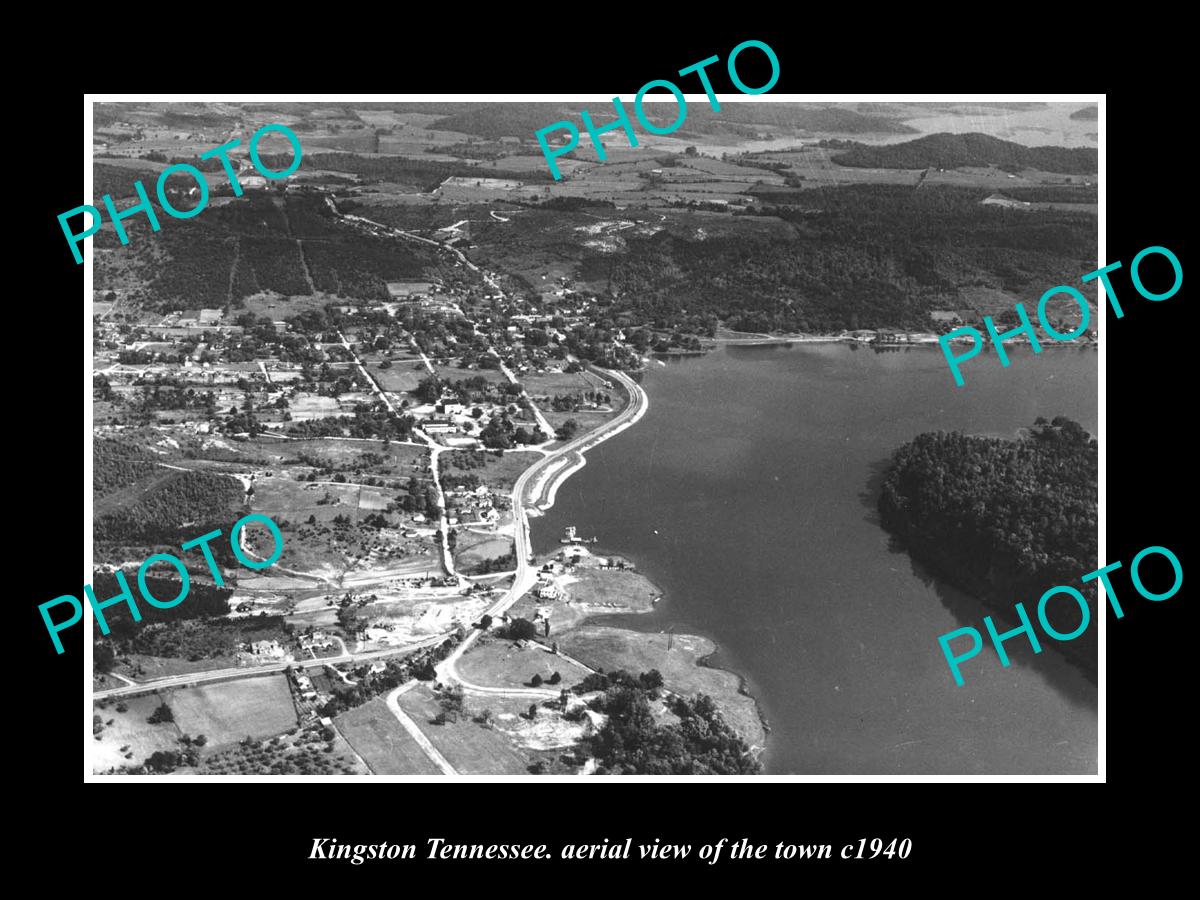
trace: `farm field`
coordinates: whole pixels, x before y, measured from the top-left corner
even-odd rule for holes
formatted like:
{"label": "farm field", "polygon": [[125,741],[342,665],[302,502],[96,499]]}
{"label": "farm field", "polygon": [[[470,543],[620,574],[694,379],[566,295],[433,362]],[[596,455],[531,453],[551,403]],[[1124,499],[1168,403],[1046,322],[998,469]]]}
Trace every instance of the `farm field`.
{"label": "farm field", "polygon": [[503,734],[474,723],[465,715],[460,716],[457,722],[448,722],[444,725],[433,725],[430,721],[442,711],[428,686],[420,685],[399,697],[401,708],[412,717],[424,734],[457,771],[463,774],[527,774],[527,760]]}
{"label": "farm field", "polygon": [[427,756],[401,725],[387,706],[385,698],[378,697],[363,705],[343,713],[335,718],[334,723],[346,740],[363,759],[375,775],[438,775],[442,772]]}
{"label": "farm field", "polygon": [[175,714],[175,721],[181,731],[193,736],[203,734],[207,737],[209,746],[218,746],[236,742],[247,737],[263,738],[283,732],[297,724],[296,712],[285,676],[280,673],[261,677],[201,686],[175,691],[166,701]]}

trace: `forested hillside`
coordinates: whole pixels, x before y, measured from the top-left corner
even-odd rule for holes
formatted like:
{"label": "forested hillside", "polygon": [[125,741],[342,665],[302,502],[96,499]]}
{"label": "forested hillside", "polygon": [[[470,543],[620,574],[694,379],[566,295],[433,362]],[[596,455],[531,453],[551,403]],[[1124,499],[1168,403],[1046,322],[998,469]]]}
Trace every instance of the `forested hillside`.
{"label": "forested hillside", "polygon": [[[1015,620],[1014,604],[1021,601],[1033,619],[1040,596],[1054,585],[1072,585],[1088,597],[1094,623],[1081,637],[1069,642],[1043,641],[1078,661],[1094,676],[1096,662],[1095,583],[1083,586],[1080,577],[1097,569],[1097,442],[1079,424],[1060,416],[1048,424],[1040,418],[1025,438],[1010,440],[941,432],[921,434],[894,453],[880,493],[879,506],[884,526],[902,537],[912,555],[937,575],[976,595]],[[1071,603],[1049,605],[1048,620],[1059,632],[1070,633],[1079,625],[1079,610]]]}
{"label": "forested hillside", "polygon": [[1096,174],[1098,165],[1097,150],[1092,148],[1028,147],[979,133],[961,134],[938,133],[902,143],[883,146],[859,145],[832,158],[839,165],[853,167],[911,169],[934,167],[949,169],[970,166],[993,166],[1012,172],[1029,169],[1068,174]]}
{"label": "forested hillside", "polygon": [[585,255],[581,272],[592,280],[605,279],[620,296],[618,308],[626,307],[640,319],[670,324],[684,317],[713,315],[739,330],[827,332],[860,328],[931,329],[928,310],[955,305],[959,287],[982,286],[1038,296],[1047,286],[1075,282],[1094,254],[1096,219],[1087,213],[1057,210],[1006,210],[980,205],[986,190],[942,187],[918,190],[899,185],[857,185],[814,189],[787,195],[764,195],[763,216],[787,221],[791,229],[750,228],[745,218],[696,220],[691,229],[668,228],[650,237],[628,239],[625,253]]}
{"label": "forested hillside", "polygon": [[94,536],[97,541],[116,541],[152,544],[175,544],[192,539],[215,527],[226,533],[242,514],[243,488],[236,479],[215,473],[174,470],[157,465],[146,451],[115,440],[96,439],[93,455],[93,478],[95,493]]}
{"label": "forested hillside", "polygon": [[[876,133],[915,134],[916,130],[891,116],[867,115],[840,107],[808,107],[794,104],[756,103],[725,103],[718,112],[706,103],[691,102],[688,106],[681,133],[705,134],[735,132],[754,136],[754,127],[798,129],[812,132],[854,134]],[[581,127],[580,111],[586,109],[596,124],[601,125],[615,119],[615,108],[610,101],[586,104],[572,103],[523,104],[518,108],[496,105],[482,105],[460,111],[432,123],[430,128],[464,133],[492,139],[509,136],[532,140],[536,131],[558,121],[568,120]],[[648,93],[643,112],[660,127],[669,126],[678,115],[675,102],[653,102],[659,99],[671,100],[666,90]],[[625,96],[623,106],[632,118],[634,114],[632,97]]]}
{"label": "forested hillside", "polygon": [[287,296],[311,296],[315,291],[353,300],[387,300],[387,282],[419,277],[438,271],[441,264],[434,248],[396,238],[373,236],[338,222],[320,195],[295,193],[283,195],[252,190],[234,203],[210,208],[194,219],[179,221],[159,212],[161,231],[152,234],[143,216],[130,221],[131,244],[121,248],[113,231],[106,229],[95,235],[96,246],[117,252],[96,254],[96,285],[104,288],[123,271],[137,272],[136,286],[128,296],[145,309],[160,311],[191,308],[223,308],[264,290]]}

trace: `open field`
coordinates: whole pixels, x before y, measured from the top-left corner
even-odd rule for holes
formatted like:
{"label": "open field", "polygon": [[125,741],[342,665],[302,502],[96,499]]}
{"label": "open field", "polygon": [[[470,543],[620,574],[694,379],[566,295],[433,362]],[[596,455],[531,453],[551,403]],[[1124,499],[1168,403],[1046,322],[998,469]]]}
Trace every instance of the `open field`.
{"label": "open field", "polygon": [[426,755],[400,724],[388,707],[383,697],[378,697],[363,705],[343,713],[335,718],[335,724],[347,741],[366,762],[375,775],[438,775],[442,772]]}
{"label": "open field", "polygon": [[[256,483],[253,506],[255,511],[264,512],[277,522],[281,517],[294,521],[314,516],[319,523],[344,514],[356,521],[378,509],[371,500],[378,494],[376,489],[353,483],[335,483],[330,481],[300,482],[284,477],[260,478]],[[364,493],[368,501],[363,505]]]}
{"label": "open field", "polygon": [[[442,455],[441,460],[444,477],[450,477],[459,473],[472,473],[478,476],[481,482],[494,491],[504,494],[510,493],[517,479],[523,471],[542,458],[542,454],[531,451],[505,451],[500,457],[489,451],[453,451]],[[484,466],[478,466],[478,462],[483,462]],[[469,463],[477,464],[473,468]],[[456,461],[462,465],[456,465]]]}
{"label": "open field", "polygon": [[473,568],[484,560],[502,557],[512,552],[513,544],[511,539],[502,535],[495,537],[476,534],[467,530],[459,529],[457,539],[457,543],[454,554],[456,567],[469,573]]}
{"label": "open field", "polygon": [[430,721],[442,711],[431,690],[423,684],[399,696],[400,706],[410,715],[436,748],[459,773],[466,774],[527,774],[528,761],[504,735],[473,722],[465,715],[459,717],[457,722],[448,722],[444,725],[433,725]]}
{"label": "open field", "polygon": [[[390,442],[386,445],[379,440],[340,438],[321,438],[323,439],[290,440],[285,443],[274,442],[272,457],[284,461],[295,460],[302,455],[319,459],[327,465],[336,469],[360,470],[367,474],[377,474],[395,477],[406,477],[414,473],[420,465],[427,463],[428,451],[420,446]],[[382,457],[383,462],[376,462],[368,458],[366,454]]]}
{"label": "open field", "polygon": [[392,360],[392,365],[383,369],[379,367],[380,358],[372,356],[364,359],[364,364],[370,374],[383,390],[396,393],[410,392],[416,389],[419,381],[426,376],[427,371],[419,358],[416,362]]}
{"label": "open field", "polygon": [[289,409],[293,422],[301,422],[341,415],[343,410],[337,399],[330,397],[307,393],[298,393],[289,400]]}
{"label": "open field", "polygon": [[280,733],[298,724],[290,691],[283,674],[264,676],[189,688],[171,693],[167,702],[175,714],[175,720],[181,731],[190,735],[205,734],[211,747],[232,743],[247,737],[263,738]]}
{"label": "open field", "polygon": [[574,604],[584,605],[598,612],[612,611],[617,612],[645,612],[653,608],[653,599],[661,595],[661,591],[644,576],[634,571],[616,569],[602,570],[579,565],[572,574],[576,580],[566,587],[567,595]]}
{"label": "open field", "polygon": [[[163,697],[154,694],[114,700],[102,707],[97,703],[93,708],[95,714],[101,716],[103,722],[113,720],[113,725],[106,725],[101,734],[101,741],[91,741],[91,762],[93,771],[102,771],[111,767],[139,765],[157,750],[176,750],[181,732],[176,723],[148,724],[147,719],[163,701]],[[127,745],[133,756],[127,760],[120,748]],[[118,705],[127,707],[125,712],[117,711]]]}
{"label": "open field", "polygon": [[586,675],[586,671],[567,660],[557,656],[532,643],[521,649],[512,641],[492,636],[488,636],[477,643],[459,660],[458,670],[465,679],[480,686],[521,688],[530,686],[529,681],[536,673],[545,681],[557,671],[562,679],[559,685],[544,684],[540,687],[552,689],[556,687],[571,688]]}
{"label": "open field", "polygon": [[655,668],[662,674],[667,688],[677,693],[690,696],[700,693],[708,694],[718,703],[727,722],[751,745],[762,747],[766,738],[753,699],[739,692],[740,678],[729,671],[701,666],[697,662],[714,651],[715,645],[707,638],[683,634],[652,634],[611,627],[585,625],[561,634],[557,638],[561,651],[592,667],[609,671],[624,669],[635,674]]}
{"label": "open field", "polygon": [[530,395],[537,401],[543,397],[551,397],[555,395],[568,395],[579,394],[598,389],[610,393],[599,384],[599,379],[589,373],[582,372],[570,373],[525,374],[520,380]]}
{"label": "open field", "polygon": [[[569,420],[574,420],[578,426],[575,436],[579,436],[598,427],[611,420],[619,409],[619,405],[613,404],[618,407],[612,412],[600,412],[592,410],[581,410],[577,412],[556,412],[547,408],[543,408],[543,413],[546,419],[556,430]],[[553,447],[565,442],[557,442]]]}
{"label": "open field", "polygon": [[456,356],[431,358],[438,375],[452,382],[465,380],[471,378],[480,377],[490,385],[503,385],[509,383],[507,378],[500,369],[478,367],[470,369],[460,367],[461,358]]}

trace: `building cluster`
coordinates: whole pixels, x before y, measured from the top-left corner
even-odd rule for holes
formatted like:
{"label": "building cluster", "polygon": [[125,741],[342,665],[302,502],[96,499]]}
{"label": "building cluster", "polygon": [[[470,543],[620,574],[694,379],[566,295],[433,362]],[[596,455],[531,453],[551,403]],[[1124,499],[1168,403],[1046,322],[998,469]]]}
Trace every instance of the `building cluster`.
{"label": "building cluster", "polygon": [[459,487],[446,493],[447,507],[447,524],[452,525],[491,527],[500,519],[496,501],[501,498],[494,497],[491,489],[483,485],[473,488]]}

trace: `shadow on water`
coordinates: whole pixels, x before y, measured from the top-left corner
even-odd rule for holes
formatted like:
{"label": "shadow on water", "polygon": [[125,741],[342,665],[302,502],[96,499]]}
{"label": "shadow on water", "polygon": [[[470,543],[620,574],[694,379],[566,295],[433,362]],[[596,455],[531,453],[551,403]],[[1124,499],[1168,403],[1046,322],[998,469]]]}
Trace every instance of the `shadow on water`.
{"label": "shadow on water", "polygon": [[[904,556],[910,564],[912,574],[925,586],[932,589],[960,626],[977,628],[984,636],[985,652],[978,657],[998,666],[999,661],[983,627],[983,617],[990,615],[1001,633],[1020,624],[1015,612],[1009,612],[1006,608],[988,606],[981,600],[932,572],[910,554],[906,543],[902,538],[883,529],[878,504],[882,483],[888,468],[889,458],[869,464],[870,477],[859,498],[865,510],[865,520],[883,530],[887,536],[889,553]],[[1029,666],[1039,673],[1051,687],[1072,704],[1090,710],[1097,709],[1097,672],[1053,649],[1054,641],[1042,637],[1042,653],[1034,654],[1026,642],[1014,650],[1014,641],[1007,642],[1005,648],[1013,665]],[[934,647],[938,647],[935,634],[930,640]]]}

